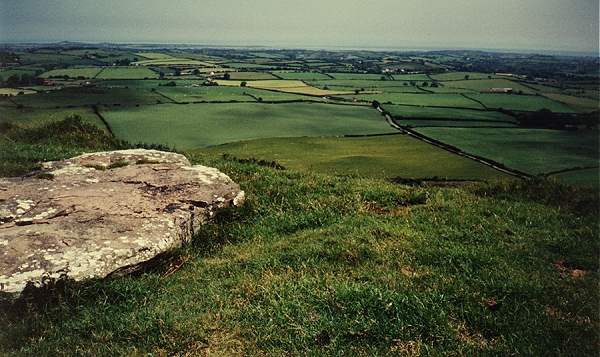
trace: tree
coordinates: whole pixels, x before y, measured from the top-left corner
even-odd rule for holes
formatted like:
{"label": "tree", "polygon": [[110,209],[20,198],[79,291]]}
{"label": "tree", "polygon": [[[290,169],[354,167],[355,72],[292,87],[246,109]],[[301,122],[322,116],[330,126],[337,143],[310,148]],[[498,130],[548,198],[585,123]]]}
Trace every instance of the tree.
{"label": "tree", "polygon": [[247,82],[246,81],[242,81],[240,84],[241,87],[246,87],[247,86]]}
{"label": "tree", "polygon": [[223,76],[224,81],[225,80],[229,80],[231,77],[229,73],[225,73]]}
{"label": "tree", "polygon": [[470,78],[470,74],[469,76],[468,74],[464,76],[465,81],[466,80],[469,80]]}
{"label": "tree", "polygon": [[422,87],[428,87],[429,85],[429,83],[427,82],[423,82],[422,85]]}

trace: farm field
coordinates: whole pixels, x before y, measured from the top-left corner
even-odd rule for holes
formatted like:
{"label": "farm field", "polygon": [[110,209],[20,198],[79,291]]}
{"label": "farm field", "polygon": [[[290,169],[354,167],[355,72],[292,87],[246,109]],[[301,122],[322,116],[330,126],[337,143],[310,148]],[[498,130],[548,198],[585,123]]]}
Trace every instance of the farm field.
{"label": "farm field", "polygon": [[275,104],[238,103],[234,104],[216,104],[162,105],[149,108],[135,107],[124,109],[115,109],[102,113],[118,138],[132,142],[158,143],[175,147],[179,149],[193,149],[243,140],[274,137],[318,136],[360,135],[369,134],[398,133],[395,129],[391,128],[377,112],[370,108],[324,104]]}
{"label": "farm field", "polygon": [[412,127],[457,127],[470,128],[493,127],[517,127],[517,125],[513,123],[507,122],[499,122],[484,120],[480,121],[476,120],[459,120],[455,119],[447,120],[423,119],[403,119],[401,120],[394,120],[398,125]]}
{"label": "farm field", "polygon": [[488,158],[512,168],[534,175],[579,167],[597,166],[599,158],[598,147],[598,134],[593,132],[567,132],[545,129],[517,129],[513,128],[497,129],[478,128],[474,129],[454,128],[419,128],[415,130],[430,137],[456,147],[466,152]]}
{"label": "farm field", "polygon": [[393,76],[394,80],[401,81],[417,81],[421,82],[426,81],[431,81],[431,80],[427,75],[423,74],[394,74]]}
{"label": "farm field", "polygon": [[0,88],[0,96],[10,96],[25,95],[37,93],[35,91],[26,89],[16,88]]}
{"label": "farm field", "polygon": [[487,108],[496,109],[500,109],[500,108],[517,111],[537,111],[543,109],[548,109],[554,112],[563,113],[568,113],[575,112],[575,110],[567,105],[541,96],[505,94],[464,94],[468,97],[483,103]]}
{"label": "farm field", "polygon": [[343,98],[351,99],[355,98],[359,100],[368,101],[378,101],[383,104],[399,104],[420,106],[427,107],[452,107],[461,108],[484,109],[479,103],[463,96],[458,94],[432,94],[400,93],[387,92],[379,94],[363,94],[347,96],[343,96]]}
{"label": "farm field", "polygon": [[96,114],[89,108],[52,109],[40,109],[24,108],[18,109],[14,107],[6,107],[0,106],[0,135],[5,127],[31,128],[38,127],[43,125],[61,120],[69,116],[77,115],[81,117],[83,121],[93,124],[103,129],[107,129]]}
{"label": "farm field", "polygon": [[65,76],[72,78],[76,78],[80,77],[87,78],[94,78],[104,68],[100,67],[87,67],[85,68],[77,68],[57,69],[46,72],[39,76],[43,78],[60,77]]}
{"label": "farm field", "polygon": [[324,74],[316,72],[300,72],[278,71],[274,71],[273,74],[283,79],[296,80],[304,80],[308,81],[319,80],[324,80],[331,79],[330,77]]}
{"label": "farm field", "polygon": [[231,87],[217,86],[215,87],[159,87],[156,91],[161,94],[168,97],[176,102],[188,102],[209,101],[224,102],[231,101],[254,102],[254,99],[243,93],[247,92],[246,88],[238,87]]}
{"label": "farm field", "polygon": [[229,73],[231,81],[232,80],[269,80],[276,79],[276,77],[271,74],[267,72],[231,72]]}
{"label": "farm field", "polygon": [[115,105],[127,105],[156,104],[166,99],[148,90],[142,90],[119,88],[83,88],[75,87],[65,89],[33,94],[25,96],[18,96],[13,99],[16,103],[26,107],[43,108],[49,108],[75,106],[104,105],[110,106]]}
{"label": "farm field", "polygon": [[260,64],[253,63],[237,62],[224,62],[226,63],[221,63],[222,66],[226,66],[231,68],[242,69],[267,69],[272,68],[272,66]]}
{"label": "farm field", "polygon": [[576,170],[550,175],[550,178],[555,179],[560,182],[572,185],[583,186],[591,188],[596,188],[600,179],[600,170],[599,166],[594,168]]}
{"label": "farm field", "polygon": [[387,135],[381,136],[353,138],[272,138],[238,142],[211,147],[200,151],[212,154],[228,154],[238,158],[274,161],[289,169],[341,175],[356,175],[360,177],[379,178],[434,178],[456,180],[487,180],[505,177],[502,173],[472,160],[455,155],[406,135]]}
{"label": "farm field", "polygon": [[600,109],[600,101],[587,98],[583,97],[577,97],[563,94],[553,93],[544,93],[544,96],[558,102],[563,103],[579,111],[584,112],[589,112]]}
{"label": "farm field", "polygon": [[465,80],[468,75],[468,80],[476,80],[485,79],[496,78],[495,74],[491,73],[463,72],[447,72],[449,73],[434,74],[430,75],[431,78],[440,81],[460,81]]}
{"label": "farm field", "polygon": [[28,75],[35,76],[36,71],[40,71],[42,72],[45,70],[41,69],[13,69],[9,68],[7,69],[0,69],[0,81],[6,81],[9,77],[13,76],[17,76]]}
{"label": "farm field", "polygon": [[393,117],[398,118],[427,119],[465,120],[482,121],[499,121],[512,123],[516,123],[516,120],[510,116],[499,112],[476,110],[445,108],[423,107],[396,105],[383,105],[384,109],[390,113]]}
{"label": "farm field", "polygon": [[457,81],[443,82],[445,87],[451,87],[471,90],[476,91],[484,91],[488,90],[492,88],[512,88],[516,92],[521,92],[524,94],[535,94],[536,91],[518,83],[507,79],[482,79],[480,80],[467,80]]}
{"label": "farm field", "polygon": [[368,90],[383,90],[397,92],[410,92],[425,93],[415,86],[411,85],[410,82],[404,81],[394,81],[388,80],[384,81],[380,80],[363,80],[357,79],[355,80],[328,80],[308,81],[309,84],[320,88],[326,87],[333,88],[344,88],[347,90],[363,89]]}
{"label": "farm field", "polygon": [[159,78],[159,74],[145,67],[106,67],[98,74],[96,78],[101,79],[144,79],[148,78],[151,79]]}
{"label": "farm field", "polygon": [[[351,91],[340,91],[324,90],[310,86],[303,82],[298,80],[262,80],[258,81],[249,81],[246,86],[259,89],[271,90],[297,94],[317,96],[325,96],[349,94]],[[221,86],[232,86],[237,87],[241,85],[241,81],[227,80],[215,80]]]}
{"label": "farm field", "polygon": [[164,59],[159,59],[145,60],[134,62],[133,65],[142,66],[201,66],[210,67],[214,65],[211,63],[205,62],[193,59],[181,58],[166,58]]}
{"label": "farm field", "polygon": [[379,80],[381,79],[383,75],[381,74],[375,74],[355,73],[326,73],[330,76],[337,80]]}

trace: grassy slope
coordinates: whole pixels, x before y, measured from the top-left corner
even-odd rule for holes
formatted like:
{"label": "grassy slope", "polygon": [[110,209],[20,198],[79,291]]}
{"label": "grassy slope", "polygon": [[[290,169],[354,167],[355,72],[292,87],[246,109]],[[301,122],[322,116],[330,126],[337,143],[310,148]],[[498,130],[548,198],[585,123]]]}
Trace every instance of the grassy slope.
{"label": "grassy slope", "polygon": [[474,99],[483,103],[488,108],[496,109],[501,108],[519,111],[537,111],[543,109],[548,109],[557,112],[565,112],[563,113],[575,112],[575,110],[566,105],[542,96],[524,95],[494,94],[465,94],[470,98]]}
{"label": "grassy slope", "polygon": [[397,117],[417,119],[424,119],[422,118],[433,119],[462,120],[491,121],[500,121],[514,123],[517,121],[512,117],[502,113],[497,112],[446,108],[440,108],[420,107],[396,105],[384,105],[384,109],[389,112],[392,116]]}
{"label": "grassy slope", "polygon": [[598,133],[594,131],[570,132],[540,129],[494,129],[430,128],[418,128],[417,131],[440,141],[457,147],[467,152],[485,157],[502,163],[509,167],[533,174],[545,173],[564,169],[598,165]]}
{"label": "grassy slope", "polygon": [[[391,354],[426,355],[596,355],[598,346],[598,248],[597,209],[592,202],[578,200],[587,193],[534,185],[469,189],[426,189],[392,185],[384,182],[279,171],[202,156],[193,161],[218,167],[242,185],[249,199],[243,208],[226,212],[204,229],[172,265],[186,262],[178,271],[168,275],[168,266],[138,275],[93,282],[67,290],[50,303],[0,308],[0,353],[23,355],[70,355],[74,353],[99,356],[156,354],[225,355],[387,355]],[[573,268],[586,272],[583,278],[572,278]]]}
{"label": "grassy slope", "polygon": [[405,135],[394,135],[360,138],[298,138],[264,139],[227,144],[208,148],[204,152],[218,154],[229,154],[239,158],[253,158],[261,160],[275,161],[287,168],[299,170],[334,174],[357,175],[362,177],[387,178],[395,177],[410,178],[429,178],[436,177],[452,179],[498,179],[505,176],[499,172],[476,162],[453,154]]}
{"label": "grassy slope", "polygon": [[271,104],[241,103],[239,104],[211,104],[165,105],[108,111],[104,115],[118,137],[131,142],[159,143],[180,148],[197,148],[237,141],[271,137],[316,136],[333,136],[351,134],[373,134],[395,132],[375,110],[368,108],[321,104]]}

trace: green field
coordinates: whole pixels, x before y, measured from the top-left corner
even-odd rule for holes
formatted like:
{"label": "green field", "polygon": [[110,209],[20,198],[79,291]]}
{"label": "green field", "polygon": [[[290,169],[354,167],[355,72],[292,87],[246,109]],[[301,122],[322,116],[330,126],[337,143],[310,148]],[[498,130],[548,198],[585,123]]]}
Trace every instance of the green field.
{"label": "green field", "polygon": [[435,74],[431,75],[431,79],[432,78],[439,81],[446,81],[465,80],[465,76],[468,76],[469,80],[490,79],[489,77],[493,78],[497,77],[492,73],[486,74],[488,73],[468,72],[447,72],[449,73]]}
{"label": "green field", "polygon": [[40,75],[40,77],[44,78],[57,77],[61,77],[66,76],[72,78],[84,77],[85,78],[93,78],[104,68],[100,67],[88,67],[84,68],[77,68],[57,69],[46,72]]}
{"label": "green field", "polygon": [[221,65],[233,68],[240,69],[265,69],[272,68],[272,66],[253,63],[239,62],[230,62],[226,63],[222,63]]}
{"label": "green field", "polygon": [[155,72],[145,67],[107,67],[102,70],[97,76],[98,79],[143,79],[147,78],[154,79],[159,77],[158,73]]}
{"label": "green field", "polygon": [[574,132],[540,129],[490,129],[484,128],[474,129],[452,128],[418,128],[418,132],[450,145],[457,147],[466,152],[488,158],[512,168],[531,174],[539,174],[577,167],[597,166],[599,158],[598,147],[598,132],[594,131]]}
{"label": "green field", "polygon": [[385,75],[381,74],[377,74],[359,73],[328,73],[330,76],[337,80],[379,80]]}
{"label": "green field", "polygon": [[283,79],[312,81],[315,80],[324,80],[331,79],[330,77],[324,74],[316,72],[301,72],[279,71],[274,71],[273,74]]}
{"label": "green field", "polygon": [[231,72],[229,73],[231,81],[232,80],[266,80],[277,79],[273,75],[267,72],[252,72],[248,71],[250,72]]}
{"label": "green field", "polygon": [[498,121],[516,123],[516,120],[512,117],[502,113],[489,111],[447,108],[417,107],[413,106],[393,105],[383,105],[384,109],[390,113],[394,117],[401,118],[424,119],[435,119],[458,120],[489,121]]}
{"label": "green field", "polygon": [[372,101],[376,100],[383,104],[401,104],[428,107],[452,107],[463,108],[484,109],[480,104],[461,95],[457,94],[433,94],[399,93],[389,92],[385,92],[380,94],[363,94],[347,96],[340,96],[349,99],[355,98],[364,101]]}
{"label": "green field", "polygon": [[565,113],[575,112],[575,110],[565,104],[560,103],[542,96],[505,94],[466,94],[468,97],[483,103],[487,108],[494,109],[498,109],[500,108],[517,111],[537,111],[543,109],[548,109],[554,112]]}
{"label": "green field", "polygon": [[353,80],[347,79],[345,80],[320,80],[308,81],[309,84],[320,88],[322,88],[326,86],[330,88],[339,88],[346,87],[345,90],[363,89],[368,90],[384,90],[398,92],[411,92],[425,93],[415,86],[412,86],[409,81],[373,80],[367,80],[357,79]]}
{"label": "green field", "polygon": [[484,120],[480,121],[474,120],[458,120],[454,119],[446,120],[424,119],[404,119],[400,120],[396,120],[397,125],[412,127],[454,127],[471,128],[494,127],[516,127],[517,125],[512,123],[506,122],[496,122]]}
{"label": "green field", "polygon": [[563,183],[573,185],[590,187],[591,188],[597,188],[600,183],[600,169],[598,167],[586,169],[577,170],[556,174],[549,176]]}
{"label": "green field", "polygon": [[103,113],[118,138],[133,142],[159,143],[183,149],[197,148],[244,140],[275,137],[319,136],[335,136],[351,134],[374,134],[395,132],[376,111],[370,108],[338,105],[318,104],[268,104],[241,103],[237,104],[212,104],[166,105],[111,110]]}
{"label": "green field", "polygon": [[563,103],[569,106],[582,112],[588,112],[600,109],[600,102],[597,98],[596,100],[583,97],[577,97],[563,94],[553,93],[545,93],[544,96],[558,102]]}
{"label": "green field", "polygon": [[204,150],[212,154],[229,154],[239,158],[252,158],[277,162],[287,168],[298,170],[344,175],[349,174],[373,178],[389,178],[393,177],[412,178],[433,178],[463,180],[473,179],[481,180],[504,177],[501,173],[484,165],[448,152],[405,135],[382,136],[355,138],[274,138],[239,142],[216,146]]}
{"label": "green field", "polygon": [[512,88],[514,92],[521,92],[525,94],[535,94],[536,91],[518,83],[507,79],[484,79],[480,80],[467,80],[457,81],[443,82],[445,87],[451,87],[471,90],[476,91],[486,91],[492,88]]}
{"label": "green field", "polygon": [[236,87],[224,87],[219,86],[215,87],[159,87],[156,91],[172,99],[177,102],[218,101],[226,102],[227,101],[235,101],[254,102],[254,99],[244,94],[244,88]]}
{"label": "green field", "polygon": [[37,73],[35,72],[43,69],[20,69],[22,68],[14,69],[10,68],[8,69],[0,69],[0,81],[6,81],[9,77],[14,76],[20,77],[23,75],[28,75],[33,76]]}
{"label": "green field", "polygon": [[431,81],[431,79],[425,74],[395,74],[394,73],[393,78],[398,81],[402,80],[403,81],[415,81],[420,82],[427,81]]}
{"label": "green field", "polygon": [[133,88],[128,89],[122,88],[85,88],[74,87],[53,91],[14,97],[13,101],[26,107],[43,108],[50,108],[72,106],[103,105],[111,106],[114,105],[131,105],[154,104],[167,101],[166,99],[148,90],[144,90]]}
{"label": "green field", "polygon": [[39,127],[43,125],[61,120],[69,116],[76,115],[80,116],[83,121],[96,125],[100,128],[105,129],[104,125],[97,115],[95,115],[91,108],[78,108],[56,109],[40,109],[24,108],[18,109],[14,107],[6,107],[0,106],[0,134],[3,131],[2,126],[8,124],[12,127],[15,126],[21,128],[32,128]]}

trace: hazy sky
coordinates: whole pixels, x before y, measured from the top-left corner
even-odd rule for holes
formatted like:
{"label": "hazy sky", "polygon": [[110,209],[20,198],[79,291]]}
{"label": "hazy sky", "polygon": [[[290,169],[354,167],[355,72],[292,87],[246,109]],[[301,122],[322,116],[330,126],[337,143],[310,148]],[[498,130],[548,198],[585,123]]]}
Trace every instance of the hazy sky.
{"label": "hazy sky", "polygon": [[597,52],[599,43],[598,35],[599,7],[598,0],[235,0],[0,0],[0,38],[1,42],[32,41],[148,42],[234,45],[374,47],[409,47],[543,49]]}

